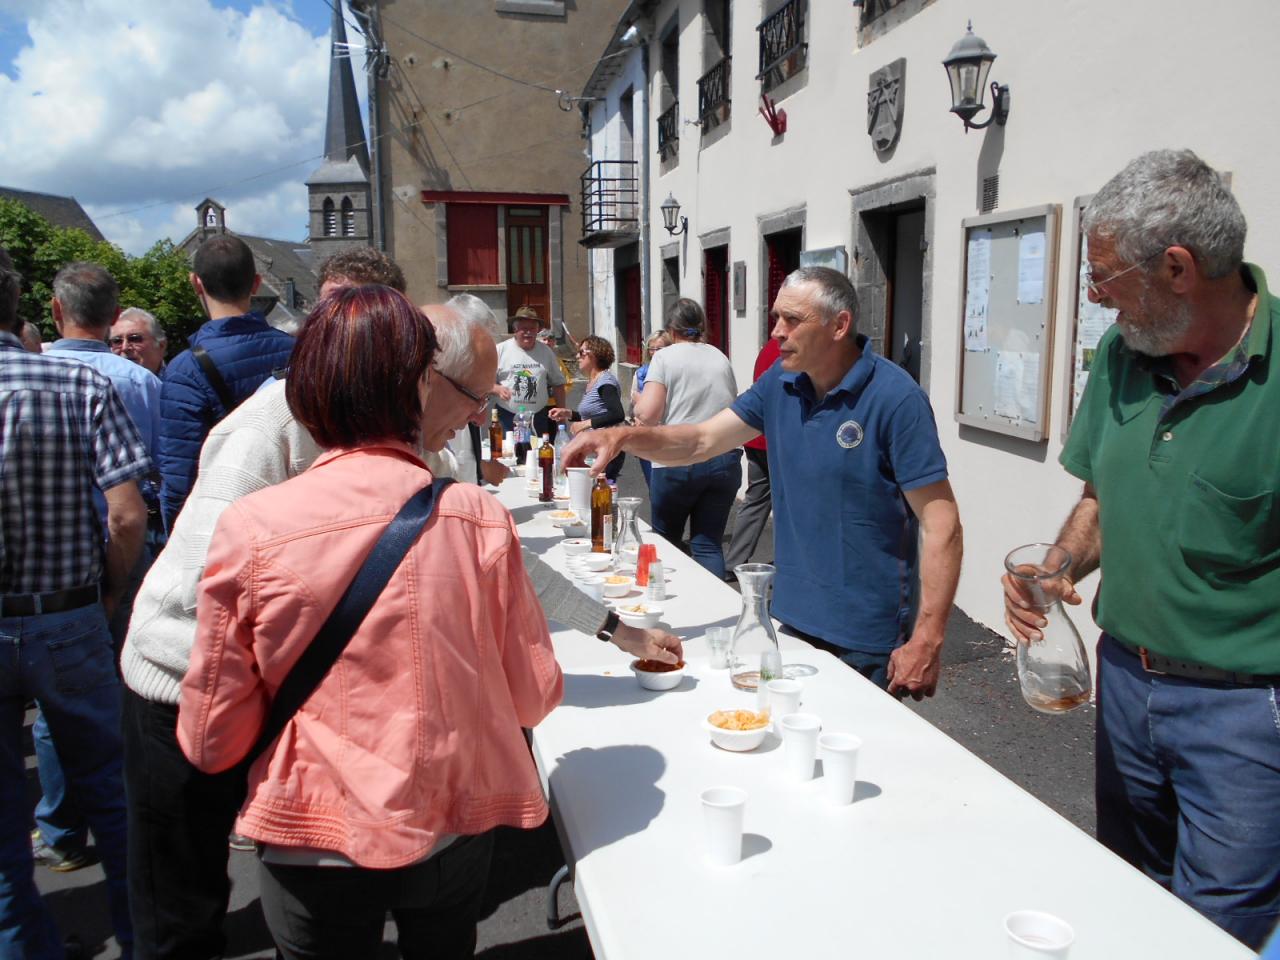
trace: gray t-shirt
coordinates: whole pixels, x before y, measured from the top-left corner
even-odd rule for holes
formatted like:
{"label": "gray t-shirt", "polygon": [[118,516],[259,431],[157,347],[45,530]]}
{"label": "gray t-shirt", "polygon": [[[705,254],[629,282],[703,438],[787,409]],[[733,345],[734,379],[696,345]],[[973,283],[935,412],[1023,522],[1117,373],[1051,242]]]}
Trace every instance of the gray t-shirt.
{"label": "gray t-shirt", "polygon": [[528,352],[521,348],[514,337],[499,344],[497,382],[512,391],[511,400],[499,402],[502,407],[513,414],[522,406],[531,413],[541,410],[548,404],[549,388],[564,385],[565,379],[555,355],[549,347],[537,342]]}
{"label": "gray t-shirt", "polygon": [[[663,424],[668,425],[699,423],[711,418],[730,406],[737,397],[736,381],[729,360],[720,350],[707,343],[675,343],[653,355],[645,384],[661,383],[666,387],[667,395]],[[664,466],[657,461],[653,461],[653,466]]]}

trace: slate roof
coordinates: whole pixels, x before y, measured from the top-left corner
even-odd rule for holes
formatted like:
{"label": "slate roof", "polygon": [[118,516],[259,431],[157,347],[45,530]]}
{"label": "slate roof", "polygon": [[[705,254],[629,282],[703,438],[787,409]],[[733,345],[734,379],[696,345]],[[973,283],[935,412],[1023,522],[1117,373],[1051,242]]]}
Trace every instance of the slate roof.
{"label": "slate roof", "polygon": [[77,200],[72,197],[68,197],[22,190],[0,186],[0,197],[18,201],[57,227],[80,229],[97,241],[104,241],[104,237]]}

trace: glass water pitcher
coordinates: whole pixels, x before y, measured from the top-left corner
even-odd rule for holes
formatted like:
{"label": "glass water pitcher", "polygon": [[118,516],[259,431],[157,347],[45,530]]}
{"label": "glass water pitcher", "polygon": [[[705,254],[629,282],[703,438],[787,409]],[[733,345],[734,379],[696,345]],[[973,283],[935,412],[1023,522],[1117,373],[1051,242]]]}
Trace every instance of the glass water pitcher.
{"label": "glass water pitcher", "polygon": [[1061,547],[1043,542],[1018,547],[1007,555],[1005,565],[1010,576],[1024,587],[1035,609],[1048,622],[1039,631],[1042,637],[1029,643],[1019,643],[1017,650],[1017,671],[1022,694],[1026,702],[1035,710],[1051,714],[1064,713],[1088,702],[1091,694],[1091,680],[1087,656],[1080,636],[1064,609],[1060,599],[1065,576],[1073,562],[1070,553]]}
{"label": "glass water pitcher", "polygon": [[772,564],[748,563],[734,567],[741,591],[742,609],[732,640],[729,662],[731,683],[738,689],[756,690],[760,684],[762,662],[774,664],[776,669],[780,669],[780,654],[778,641],[769,613],[769,600],[775,568]]}
{"label": "glass water pitcher", "polygon": [[614,530],[613,557],[615,566],[622,565],[636,566],[638,558],[639,549],[642,542],[637,514],[642,499],[635,497],[618,497],[613,500],[617,511],[617,520]]}

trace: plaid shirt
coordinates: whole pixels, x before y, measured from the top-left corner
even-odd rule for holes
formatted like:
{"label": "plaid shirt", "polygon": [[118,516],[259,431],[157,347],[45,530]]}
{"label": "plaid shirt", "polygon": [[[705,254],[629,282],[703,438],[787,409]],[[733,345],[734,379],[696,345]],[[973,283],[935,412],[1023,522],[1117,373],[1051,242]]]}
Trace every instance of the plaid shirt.
{"label": "plaid shirt", "polygon": [[144,477],[152,467],[141,437],[109,380],[85,364],[35,355],[25,350],[16,336],[0,330],[0,595],[43,593],[99,584],[104,569],[104,532],[93,503],[93,487],[103,490]]}

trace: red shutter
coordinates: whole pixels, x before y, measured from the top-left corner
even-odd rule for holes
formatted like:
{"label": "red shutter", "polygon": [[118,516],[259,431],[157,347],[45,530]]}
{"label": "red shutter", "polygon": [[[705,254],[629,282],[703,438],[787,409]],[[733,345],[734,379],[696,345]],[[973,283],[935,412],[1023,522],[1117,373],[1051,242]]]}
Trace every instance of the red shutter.
{"label": "red shutter", "polygon": [[497,207],[493,205],[448,203],[447,211],[448,283],[455,285],[497,284],[499,280],[498,258]]}
{"label": "red shutter", "polygon": [[[768,293],[767,308],[771,311],[773,303],[787,275],[799,267],[800,239],[800,231],[796,230],[766,236],[766,242],[768,265]],[[768,319],[768,329],[771,334],[774,321],[771,312]]]}
{"label": "red shutter", "polygon": [[704,251],[704,306],[707,317],[706,341],[727,353],[728,343],[728,334],[727,312],[728,305],[727,286],[727,265],[728,254],[727,247],[718,247]]}
{"label": "red shutter", "polygon": [[625,345],[625,362],[638,364],[642,362],[642,320],[640,267],[636,265],[622,270],[622,281],[624,302],[623,332]]}

